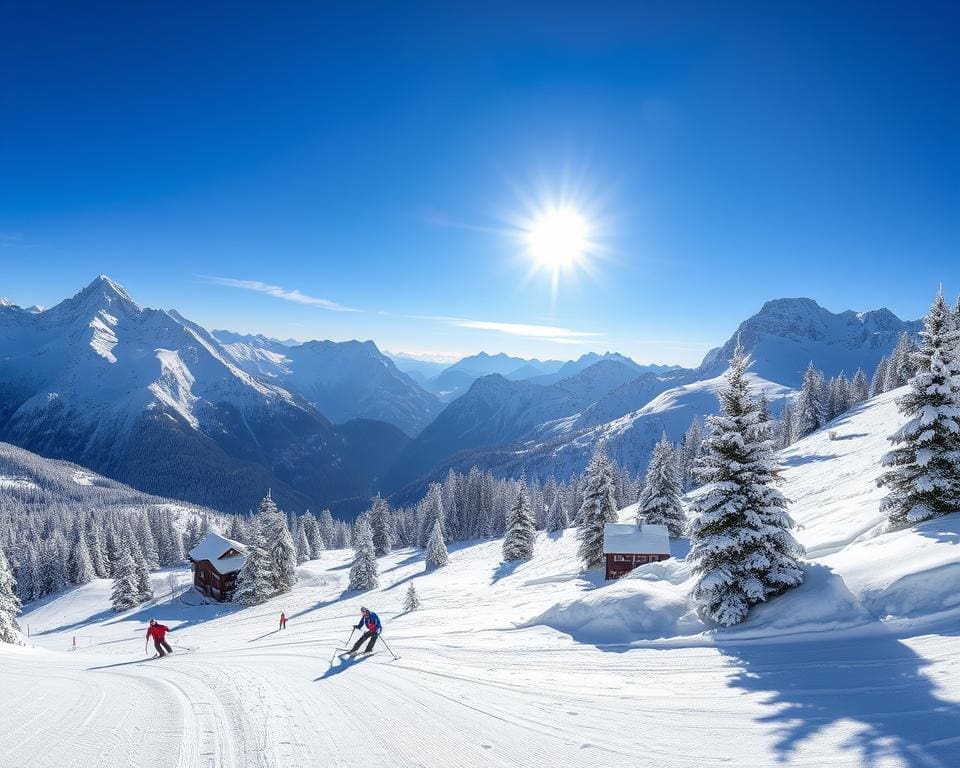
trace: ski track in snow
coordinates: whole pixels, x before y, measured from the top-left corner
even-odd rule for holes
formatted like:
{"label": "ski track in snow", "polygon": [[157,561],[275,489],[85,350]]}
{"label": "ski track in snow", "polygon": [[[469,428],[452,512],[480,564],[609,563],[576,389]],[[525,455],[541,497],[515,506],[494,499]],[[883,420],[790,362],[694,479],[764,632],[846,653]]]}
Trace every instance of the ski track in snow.
{"label": "ski track in snow", "polygon": [[[597,645],[542,625],[517,628],[559,602],[601,592],[576,569],[574,532],[538,536],[536,558],[514,568],[501,568],[499,540],[452,546],[449,566],[425,575],[421,554],[404,549],[380,559],[382,588],[366,595],[344,594],[350,553],[335,550],[300,568],[295,591],[253,608],[154,602],[128,615],[108,612],[110,582],[101,580],[34,604],[22,622],[31,624],[33,649],[0,648],[0,765],[4,768],[123,766],[162,768],[332,767],[399,768],[670,766],[674,768],[772,768],[957,768],[960,764],[960,626],[955,603],[935,603],[960,537],[960,521],[947,519],[936,533],[906,532],[857,541],[876,524],[879,497],[869,474],[891,428],[892,398],[887,399],[832,426],[840,440],[816,435],[783,453],[788,494],[800,500],[792,511],[802,526],[797,535],[817,558],[808,580],[817,591],[788,595],[758,611],[740,634],[698,635],[630,645]],[[381,642],[373,656],[348,662],[330,658],[343,645],[363,603],[380,613],[393,656]],[[151,615],[172,627],[173,657],[143,662],[145,623]],[[402,614],[403,593],[414,578],[423,610]],[[887,620],[882,611],[902,603],[927,610],[915,621],[909,613]],[[669,590],[674,584],[646,580],[637,588]],[[282,633],[276,623],[282,609],[290,621]],[[78,652],[66,652],[75,634],[82,639]],[[167,573],[154,574],[158,594]],[[801,608],[793,625],[783,619]],[[833,619],[840,632],[822,628]]]}

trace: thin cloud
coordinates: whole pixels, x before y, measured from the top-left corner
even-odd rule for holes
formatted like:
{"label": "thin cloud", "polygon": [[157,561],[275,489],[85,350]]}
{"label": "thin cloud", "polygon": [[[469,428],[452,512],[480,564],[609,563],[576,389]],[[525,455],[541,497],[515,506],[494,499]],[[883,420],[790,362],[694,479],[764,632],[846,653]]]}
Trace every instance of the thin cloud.
{"label": "thin cloud", "polygon": [[291,290],[259,281],[238,279],[212,276],[202,278],[208,283],[247,290],[264,294],[287,301],[321,308],[329,311],[346,312],[361,312],[362,310],[347,307],[330,300],[311,296],[303,293],[296,289]]}
{"label": "thin cloud", "polygon": [[602,336],[602,333],[579,331],[561,327],[546,325],[479,320],[444,316],[410,316],[414,319],[442,322],[453,327],[487,331],[553,343],[562,344],[583,344],[588,343]]}

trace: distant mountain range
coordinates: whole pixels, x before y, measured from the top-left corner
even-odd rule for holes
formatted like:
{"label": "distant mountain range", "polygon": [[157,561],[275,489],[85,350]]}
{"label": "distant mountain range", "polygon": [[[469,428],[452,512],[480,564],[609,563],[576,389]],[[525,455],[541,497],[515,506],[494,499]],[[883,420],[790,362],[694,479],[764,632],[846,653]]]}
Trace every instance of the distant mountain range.
{"label": "distant mountain range", "polygon": [[[828,377],[844,371],[851,377],[859,367],[871,376],[881,356],[890,352],[902,332],[917,334],[922,321],[902,321],[886,309],[860,313],[832,313],[808,299],[784,299],[767,302],[756,315],[744,321],[724,345],[709,352],[698,368],[639,372],[635,367],[624,381],[598,375],[599,383],[585,405],[559,393],[581,374],[554,383],[554,378],[579,366],[571,363],[552,374],[512,384],[501,377],[480,378],[404,450],[384,482],[401,498],[412,498],[422,492],[427,481],[440,478],[449,468],[464,469],[474,464],[504,476],[522,471],[533,477],[564,476],[583,470],[598,440],[605,440],[610,456],[634,471],[644,468],[653,445],[664,434],[677,441],[694,420],[718,411],[717,391],[739,335],[751,357],[754,385],[765,392],[775,413],[779,413],[785,401],[793,396],[811,359]],[[631,361],[608,354],[603,362],[615,361],[629,370]],[[592,373],[599,363],[595,362],[584,370]]]}
{"label": "distant mountain range", "polygon": [[232,362],[247,372],[273,382],[302,397],[336,424],[356,418],[380,420],[393,424],[410,436],[418,433],[444,408],[439,399],[397,368],[393,361],[382,353],[372,341],[358,342],[309,341],[294,346],[259,336],[243,336],[225,331],[214,331],[213,335],[221,344]]}
{"label": "distant mountain range", "polygon": [[753,359],[752,374],[777,411],[797,386],[810,359],[830,375],[863,367],[869,374],[902,332],[917,333],[920,321],[901,321],[889,311],[831,313],[807,298],[769,301],[695,369],[640,365],[617,353],[583,355],[575,361],[537,360],[481,353],[446,366],[398,357],[399,366],[370,341],[284,341],[220,330],[211,333],[176,312],[142,308],[117,284],[102,275],[78,294],[47,310],[0,302],[0,439],[49,457],[70,460],[145,491],[233,512],[251,509],[269,486],[280,503],[292,509],[329,507],[346,515],[363,508],[378,489],[408,500],[451,467],[466,468],[474,463],[500,474],[565,475],[582,470],[598,439],[604,439],[612,456],[636,472],[644,467],[652,445],[664,433],[677,440],[693,419],[717,411],[716,393],[738,333]]}
{"label": "distant mountain range", "polygon": [[618,353],[586,353],[576,360],[569,361],[528,359],[509,356],[504,353],[492,355],[482,352],[475,355],[463,358],[455,363],[438,369],[441,364],[433,363],[426,364],[399,356],[395,357],[398,367],[406,371],[423,387],[436,395],[444,402],[450,402],[465,392],[472,384],[483,376],[497,374],[514,381],[525,381],[545,385],[553,384],[571,376],[600,361],[608,359],[617,360],[637,372],[664,372],[675,369],[675,366],[641,365]]}
{"label": "distant mountain range", "polygon": [[212,335],[174,312],[142,308],[119,286],[103,275],[78,294],[39,314],[8,305],[0,308],[0,438],[48,457],[71,460],[145,491],[232,511],[247,511],[271,487],[277,500],[294,508],[314,507],[356,497],[368,498],[378,478],[410,438],[395,426],[376,420],[353,430],[380,449],[374,457],[355,445],[356,437],[331,422],[303,397],[240,368]]}

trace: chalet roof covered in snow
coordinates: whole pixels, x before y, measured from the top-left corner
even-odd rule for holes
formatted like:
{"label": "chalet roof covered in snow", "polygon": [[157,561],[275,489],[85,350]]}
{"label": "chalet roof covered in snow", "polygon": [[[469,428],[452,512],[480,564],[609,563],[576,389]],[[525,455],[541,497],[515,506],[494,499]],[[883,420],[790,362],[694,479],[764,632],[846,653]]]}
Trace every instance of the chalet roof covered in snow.
{"label": "chalet roof covered in snow", "polygon": [[[243,544],[229,539],[213,531],[209,531],[199,543],[188,554],[189,558],[196,562],[208,560],[220,574],[232,573],[241,570],[246,560],[246,548]],[[243,554],[228,557],[222,556],[232,549]]]}
{"label": "chalet roof covered in snow", "polygon": [[604,554],[670,554],[670,546],[668,530],[665,525],[645,524],[638,526],[634,524],[609,523],[604,526]]}

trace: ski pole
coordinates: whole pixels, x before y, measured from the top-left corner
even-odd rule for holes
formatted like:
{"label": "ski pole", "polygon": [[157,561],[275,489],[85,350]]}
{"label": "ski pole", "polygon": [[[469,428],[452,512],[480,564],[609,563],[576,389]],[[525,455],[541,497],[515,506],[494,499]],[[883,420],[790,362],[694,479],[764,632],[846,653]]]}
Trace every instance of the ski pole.
{"label": "ski pole", "polygon": [[[351,631],[350,635],[344,645],[349,645],[350,639],[351,641],[353,635],[356,630],[355,626]],[[330,662],[331,666],[337,654],[337,650],[336,648],[333,655],[331,658]]]}
{"label": "ski pole", "polygon": [[391,654],[395,660],[399,658],[396,654],[394,654],[392,650],[386,642],[383,636],[382,631],[380,634],[380,640]]}

